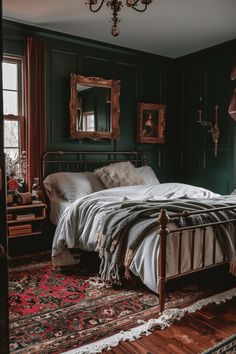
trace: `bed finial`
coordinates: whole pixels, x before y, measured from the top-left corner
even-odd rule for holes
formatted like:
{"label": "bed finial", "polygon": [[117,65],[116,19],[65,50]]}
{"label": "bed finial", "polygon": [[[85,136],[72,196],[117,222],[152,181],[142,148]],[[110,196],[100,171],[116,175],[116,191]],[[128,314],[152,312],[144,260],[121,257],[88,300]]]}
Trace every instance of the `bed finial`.
{"label": "bed finial", "polygon": [[160,230],[163,230],[163,227],[165,230],[168,223],[170,220],[170,219],[167,213],[166,209],[161,209],[159,216],[157,220],[161,227],[160,226]]}

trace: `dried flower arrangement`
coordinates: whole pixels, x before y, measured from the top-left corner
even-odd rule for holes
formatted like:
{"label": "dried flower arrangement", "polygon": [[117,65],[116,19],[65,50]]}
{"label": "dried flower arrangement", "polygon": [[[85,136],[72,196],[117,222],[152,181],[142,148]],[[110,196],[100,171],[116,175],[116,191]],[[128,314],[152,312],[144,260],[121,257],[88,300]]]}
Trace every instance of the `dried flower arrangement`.
{"label": "dried flower arrangement", "polygon": [[25,182],[27,170],[27,168],[26,151],[23,151],[19,157],[13,160],[7,153],[5,156],[5,166],[7,178],[8,180],[7,185],[8,193],[12,193],[15,194],[19,191],[23,192],[25,188]]}
{"label": "dried flower arrangement", "polygon": [[6,175],[10,178],[16,178],[20,179],[25,180],[26,176],[27,169],[26,152],[27,151],[22,151],[21,155],[17,158],[14,161],[7,153],[5,156],[5,161]]}

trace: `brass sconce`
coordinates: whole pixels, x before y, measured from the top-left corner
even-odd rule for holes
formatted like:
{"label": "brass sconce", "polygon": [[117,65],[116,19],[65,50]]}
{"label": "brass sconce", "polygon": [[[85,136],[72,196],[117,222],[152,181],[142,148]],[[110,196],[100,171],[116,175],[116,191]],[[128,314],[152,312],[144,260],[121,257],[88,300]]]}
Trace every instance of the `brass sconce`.
{"label": "brass sconce", "polygon": [[218,140],[219,140],[220,130],[218,122],[218,110],[219,106],[217,105],[216,104],[214,108],[215,110],[215,115],[214,122],[213,122],[202,120],[202,109],[198,110],[198,115],[199,117],[197,123],[201,124],[200,125],[205,127],[209,127],[209,128],[208,132],[211,133],[213,142],[214,142],[214,151],[215,157],[217,156]]}
{"label": "brass sconce", "polygon": [[234,119],[236,122],[236,87],[233,92],[233,93],[230,103],[228,110],[228,112],[232,119]]}
{"label": "brass sconce", "polygon": [[[228,112],[232,119],[234,119],[236,122],[236,88],[234,88],[233,94],[229,105]],[[232,72],[230,78],[232,79],[230,80],[235,80],[236,78],[236,64]]]}

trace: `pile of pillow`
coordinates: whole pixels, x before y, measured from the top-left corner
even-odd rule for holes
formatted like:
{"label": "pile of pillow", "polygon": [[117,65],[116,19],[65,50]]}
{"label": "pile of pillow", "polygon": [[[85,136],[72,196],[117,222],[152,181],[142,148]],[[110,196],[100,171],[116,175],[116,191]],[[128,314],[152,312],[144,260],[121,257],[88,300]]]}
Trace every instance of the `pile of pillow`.
{"label": "pile of pillow", "polygon": [[154,172],[150,166],[145,166],[136,168],[133,164],[128,161],[126,162],[120,162],[111,164],[97,169],[93,172],[60,172],[51,174],[46,177],[43,182],[45,190],[50,200],[51,199],[61,199],[69,201],[73,201],[86,195],[108,188],[133,185],[151,185],[160,184]]}

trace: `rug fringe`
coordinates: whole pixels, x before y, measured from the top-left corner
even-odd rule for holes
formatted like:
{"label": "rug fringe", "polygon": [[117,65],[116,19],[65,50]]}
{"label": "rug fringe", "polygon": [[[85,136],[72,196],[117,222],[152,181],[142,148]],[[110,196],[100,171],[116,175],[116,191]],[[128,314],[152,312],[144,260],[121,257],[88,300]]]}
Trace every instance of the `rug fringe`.
{"label": "rug fringe", "polygon": [[143,324],[127,331],[121,331],[117,334],[90,344],[82,346],[82,347],[64,352],[63,354],[92,354],[101,353],[104,349],[108,350],[118,345],[120,341],[133,341],[141,337],[141,335],[150,335],[152,330],[156,327],[158,327],[162,330],[172,325],[175,320],[180,320],[187,313],[193,313],[201,309],[202,307],[212,303],[220,304],[221,303],[231,299],[236,295],[236,288],[234,288],[221,293],[217,294],[207,298],[199,300],[193,304],[189,306],[182,309],[174,308],[165,310],[159,318],[155,319],[151,319],[146,322],[141,320],[138,322]]}

